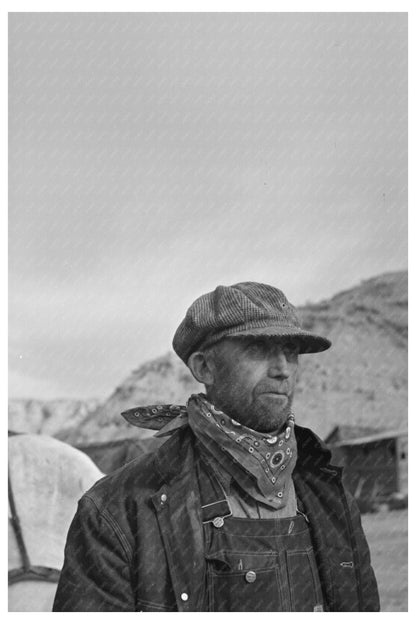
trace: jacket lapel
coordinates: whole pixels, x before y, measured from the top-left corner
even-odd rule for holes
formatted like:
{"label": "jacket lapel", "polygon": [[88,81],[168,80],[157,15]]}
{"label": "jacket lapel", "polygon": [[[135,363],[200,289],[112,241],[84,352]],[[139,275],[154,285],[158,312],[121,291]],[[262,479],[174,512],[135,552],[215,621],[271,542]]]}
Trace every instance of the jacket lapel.
{"label": "jacket lapel", "polygon": [[298,463],[293,475],[296,492],[304,507],[310,523],[312,540],[327,606],[329,611],[361,611],[361,603],[358,589],[360,584],[359,574],[359,566],[353,551],[351,523],[350,513],[342,484],[342,468],[330,464],[331,453],[322,441],[309,429],[296,426],[296,434],[300,450]]}
{"label": "jacket lapel", "polygon": [[168,562],[169,569],[178,609],[180,611],[201,611],[204,599],[205,571],[204,543],[199,488],[196,477],[195,458],[191,441],[192,434],[189,429],[172,436],[160,449],[156,457],[156,467],[165,483],[152,498],[158,520]]}

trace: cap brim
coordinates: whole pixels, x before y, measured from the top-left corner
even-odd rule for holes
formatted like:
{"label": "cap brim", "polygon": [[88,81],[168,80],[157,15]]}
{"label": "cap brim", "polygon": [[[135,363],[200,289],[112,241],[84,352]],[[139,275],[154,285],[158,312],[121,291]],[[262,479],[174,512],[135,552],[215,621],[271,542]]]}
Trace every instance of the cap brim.
{"label": "cap brim", "polygon": [[238,331],[234,332],[230,331],[227,335],[222,336],[222,338],[230,338],[244,336],[263,336],[281,338],[292,338],[298,342],[300,346],[300,353],[312,353],[324,351],[331,347],[331,341],[326,338],[295,327],[275,327],[261,327]]}

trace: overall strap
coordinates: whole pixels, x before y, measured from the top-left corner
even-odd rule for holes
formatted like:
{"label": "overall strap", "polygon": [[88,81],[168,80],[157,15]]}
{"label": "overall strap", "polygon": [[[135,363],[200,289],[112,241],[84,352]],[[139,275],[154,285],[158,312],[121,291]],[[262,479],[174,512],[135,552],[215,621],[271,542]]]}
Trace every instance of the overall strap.
{"label": "overall strap", "polygon": [[224,491],[218,480],[207,467],[202,460],[197,463],[197,475],[199,483],[201,496],[201,500],[202,520],[203,524],[211,522],[214,526],[219,527],[224,524],[224,518],[232,515],[231,509]]}

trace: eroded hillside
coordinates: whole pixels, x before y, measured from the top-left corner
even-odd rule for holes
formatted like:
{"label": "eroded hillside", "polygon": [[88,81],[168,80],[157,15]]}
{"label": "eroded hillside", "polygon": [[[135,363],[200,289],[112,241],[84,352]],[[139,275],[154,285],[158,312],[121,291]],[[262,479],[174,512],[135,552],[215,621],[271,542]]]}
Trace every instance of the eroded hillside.
{"label": "eroded hillside", "polygon": [[[407,272],[395,272],[376,277],[320,303],[306,305],[299,310],[305,328],[329,337],[334,345],[324,353],[301,356],[297,390],[294,406],[298,424],[312,427],[323,438],[336,424],[361,424],[384,428],[407,428]],[[72,443],[102,441],[133,436],[145,437],[154,433],[134,428],[126,424],[119,412],[137,405],[168,403],[184,403],[191,393],[201,391],[202,387],[194,380],[185,366],[173,352],[139,366],[127,377],[101,405],[91,404],[89,408],[79,402],[66,412],[59,405],[60,401],[46,402],[43,410],[29,408],[26,415],[19,413],[18,419],[20,428],[25,420],[40,432],[46,432]],[[16,410],[12,403],[10,428],[17,422]],[[54,417],[54,409],[59,416]]]}

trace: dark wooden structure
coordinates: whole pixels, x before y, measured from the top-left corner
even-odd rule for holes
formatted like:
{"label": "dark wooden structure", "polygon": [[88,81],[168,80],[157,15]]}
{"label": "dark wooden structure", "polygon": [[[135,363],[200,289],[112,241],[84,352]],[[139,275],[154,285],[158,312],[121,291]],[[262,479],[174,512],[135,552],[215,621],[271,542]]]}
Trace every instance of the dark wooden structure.
{"label": "dark wooden structure", "polygon": [[133,438],[129,438],[110,441],[76,445],[76,448],[88,455],[101,471],[107,474],[117,469],[130,461],[147,453],[155,449],[166,441],[166,438],[158,438],[150,437],[145,439]]}
{"label": "dark wooden structure", "polygon": [[335,428],[327,437],[325,441],[333,453],[333,463],[344,467],[343,479],[346,486],[357,500],[367,504],[378,503],[388,500],[391,495],[395,493],[407,494],[407,432],[400,430],[383,431],[367,428],[339,426]]}

